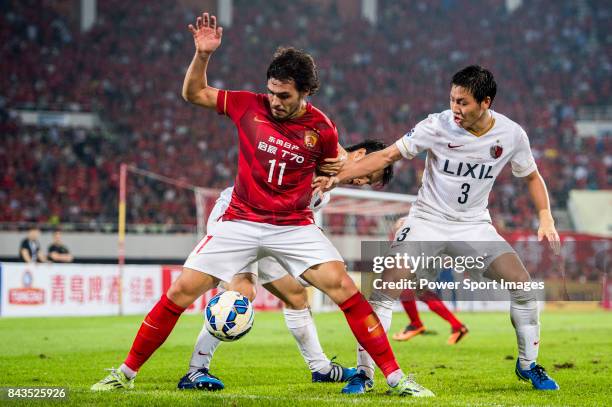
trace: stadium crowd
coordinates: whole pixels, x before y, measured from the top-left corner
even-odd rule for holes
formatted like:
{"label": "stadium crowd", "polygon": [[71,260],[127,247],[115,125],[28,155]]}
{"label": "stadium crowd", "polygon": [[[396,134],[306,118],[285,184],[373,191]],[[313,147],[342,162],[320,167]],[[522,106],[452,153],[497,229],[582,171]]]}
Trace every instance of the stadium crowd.
{"label": "stadium crowd", "polygon": [[[367,137],[392,142],[428,114],[446,109],[451,73],[474,62],[492,69],[500,86],[493,108],[515,120],[526,129],[541,172],[547,182],[554,208],[565,208],[570,188],[609,189],[612,167],[612,138],[577,138],[575,124],[578,109],[583,106],[612,105],[612,43],[609,36],[610,10],[603,1],[531,1],[509,13],[503,0],[434,0],[411,2],[379,1],[378,23],[374,25],[342,15],[333,1],[297,2],[235,0],[233,25],[224,31],[224,44],[212,58],[209,74],[213,87],[265,91],[265,69],[277,45],[293,45],[312,53],[320,68],[322,88],[311,100],[337,123],[343,144],[355,143]],[[124,162],[200,186],[222,188],[233,183],[237,146],[232,123],[188,105],[180,96],[183,77],[194,48],[187,26],[199,11],[169,0],[143,3],[114,0],[99,2],[97,23],[86,33],[48,2],[14,1],[0,3],[0,88],[0,222],[71,222],[95,225],[116,221],[119,162]],[[195,224],[193,193],[136,177],[130,177],[129,223]],[[503,228],[532,228],[528,194],[506,169],[494,190],[490,207],[495,221]],[[13,109],[97,112],[104,124],[94,130],[53,126],[28,126],[19,122]],[[424,160],[401,161],[387,190],[416,194]]]}

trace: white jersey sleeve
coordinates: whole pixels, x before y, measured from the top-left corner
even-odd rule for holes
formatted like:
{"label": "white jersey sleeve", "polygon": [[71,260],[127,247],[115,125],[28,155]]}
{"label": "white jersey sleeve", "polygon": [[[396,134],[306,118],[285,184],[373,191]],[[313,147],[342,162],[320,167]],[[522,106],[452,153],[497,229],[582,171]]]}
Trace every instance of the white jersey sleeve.
{"label": "white jersey sleeve", "polygon": [[427,150],[431,147],[433,139],[436,133],[436,129],[434,124],[437,114],[428,115],[428,118],[418,123],[411,131],[407,133],[398,140],[395,143],[400,152],[404,158],[411,159],[420,153]]}
{"label": "white jersey sleeve", "polygon": [[510,161],[511,161],[512,172],[515,177],[525,177],[537,169],[537,167],[532,153],[527,135],[521,127],[517,139],[515,149]]}

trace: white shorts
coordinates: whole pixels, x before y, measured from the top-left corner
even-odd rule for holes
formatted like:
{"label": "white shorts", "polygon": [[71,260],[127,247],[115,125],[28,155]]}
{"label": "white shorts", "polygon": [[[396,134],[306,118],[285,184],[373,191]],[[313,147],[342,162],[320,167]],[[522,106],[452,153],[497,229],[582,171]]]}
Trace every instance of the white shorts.
{"label": "white shorts", "polygon": [[[258,283],[263,284],[270,283],[290,275],[280,264],[277,260],[270,256],[261,259],[255,263],[251,264],[237,274],[252,274],[256,276]],[[295,277],[302,286],[307,287],[311,285],[301,277]]]}
{"label": "white shorts", "polygon": [[[492,224],[486,222],[476,223],[457,222],[442,220],[433,221],[411,216],[403,218],[403,223],[396,233],[389,252],[390,255],[401,254],[405,253],[411,256],[439,256],[445,254],[453,258],[462,257],[480,257],[484,266],[470,269],[483,273],[496,258],[505,253],[514,253],[514,250],[496,230]],[[429,273],[438,271],[429,270]]]}
{"label": "white shorts", "polygon": [[[338,251],[316,225],[296,226],[281,226],[240,220],[219,222],[212,228],[208,230],[208,235],[199,242],[186,260],[184,267],[204,272],[229,283],[235,274],[249,272],[248,266],[269,256],[276,260],[284,273],[288,273],[294,277],[298,277],[309,268],[315,265],[332,261],[344,261]],[[270,267],[267,272],[272,281],[285,276],[280,274],[280,269]],[[268,261],[264,261],[264,266],[271,265]]]}
{"label": "white shorts", "polygon": [[212,235],[218,226],[222,223],[221,219],[227,209],[229,204],[220,200],[218,200],[211,211],[208,217],[206,228],[207,235]]}

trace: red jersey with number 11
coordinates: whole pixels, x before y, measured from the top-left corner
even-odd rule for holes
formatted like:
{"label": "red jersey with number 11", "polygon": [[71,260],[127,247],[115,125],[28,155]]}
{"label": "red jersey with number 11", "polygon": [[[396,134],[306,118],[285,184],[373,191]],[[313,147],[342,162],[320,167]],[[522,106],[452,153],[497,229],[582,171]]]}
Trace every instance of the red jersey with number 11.
{"label": "red jersey with number 11", "polygon": [[217,99],[217,111],[230,117],[237,127],[239,139],[238,171],[230,205],[224,215],[222,220],[243,220],[280,225],[305,225],[314,223],[312,212],[309,208],[311,193],[311,184],[316,166],[326,158],[337,157],[338,134],[334,123],[324,114],[309,103],[304,114],[299,117],[284,121],[275,120],[271,113],[267,96],[244,91],[226,91],[220,90]]}

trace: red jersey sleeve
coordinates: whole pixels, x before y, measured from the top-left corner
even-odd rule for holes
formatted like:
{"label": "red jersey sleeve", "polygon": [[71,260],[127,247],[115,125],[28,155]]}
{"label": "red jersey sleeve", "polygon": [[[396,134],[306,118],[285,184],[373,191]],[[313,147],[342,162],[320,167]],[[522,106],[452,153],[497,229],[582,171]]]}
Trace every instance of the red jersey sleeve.
{"label": "red jersey sleeve", "polygon": [[338,155],[338,145],[339,139],[338,132],[336,126],[332,123],[333,126],[326,131],[326,134],[322,141],[322,153],[321,160],[328,158],[336,158]]}
{"label": "red jersey sleeve", "polygon": [[257,101],[257,95],[254,93],[246,91],[233,91],[219,90],[217,98],[217,112],[227,116],[235,122],[241,118],[246,111],[248,107]]}

